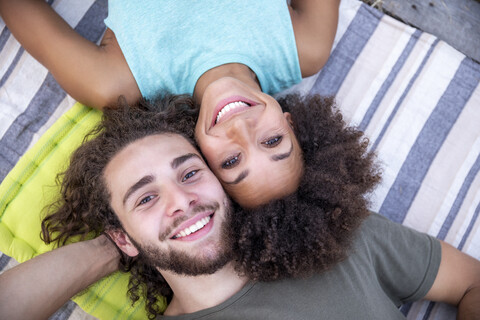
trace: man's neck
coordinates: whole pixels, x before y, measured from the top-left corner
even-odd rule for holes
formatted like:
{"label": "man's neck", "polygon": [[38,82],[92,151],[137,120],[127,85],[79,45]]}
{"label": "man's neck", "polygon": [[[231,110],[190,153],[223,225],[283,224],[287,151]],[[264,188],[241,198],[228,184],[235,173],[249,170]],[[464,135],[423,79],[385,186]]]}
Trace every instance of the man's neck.
{"label": "man's neck", "polygon": [[225,301],[241,290],[248,281],[248,279],[240,276],[234,271],[233,267],[230,263],[211,275],[193,276],[181,276],[175,273],[162,271],[162,274],[174,292],[174,296],[164,315],[176,315],[192,313],[201,310],[215,306]]}
{"label": "man's neck", "polygon": [[198,80],[195,87],[194,92],[194,97],[197,102],[201,103],[205,89],[207,88],[209,84],[221,78],[226,77],[232,77],[242,81],[243,82],[248,85],[261,90],[258,80],[254,72],[250,68],[245,65],[237,63],[231,63],[227,64],[221,65],[204,72]]}

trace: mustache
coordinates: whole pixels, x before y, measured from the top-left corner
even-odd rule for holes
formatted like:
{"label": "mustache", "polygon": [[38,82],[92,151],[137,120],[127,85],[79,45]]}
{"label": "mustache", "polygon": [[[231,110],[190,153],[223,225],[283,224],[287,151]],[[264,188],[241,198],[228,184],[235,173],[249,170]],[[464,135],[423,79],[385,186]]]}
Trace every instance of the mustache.
{"label": "mustache", "polygon": [[182,223],[197,214],[206,211],[217,211],[221,205],[217,202],[210,202],[212,203],[200,204],[199,204],[193,207],[190,211],[174,220],[172,224],[163,232],[159,234],[159,240],[162,241],[166,240],[174,229],[175,229]]}

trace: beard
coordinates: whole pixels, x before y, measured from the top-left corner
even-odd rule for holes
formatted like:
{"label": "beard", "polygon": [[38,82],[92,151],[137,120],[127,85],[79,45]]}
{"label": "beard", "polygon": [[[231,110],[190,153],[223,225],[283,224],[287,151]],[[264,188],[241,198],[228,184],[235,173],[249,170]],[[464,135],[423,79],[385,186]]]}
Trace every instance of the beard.
{"label": "beard", "polygon": [[[197,250],[202,251],[197,254],[193,254],[172,248],[166,249],[159,248],[152,244],[141,244],[130,236],[130,239],[139,252],[137,259],[160,270],[172,271],[180,275],[193,276],[205,275],[214,273],[231,261],[233,256],[233,240],[232,233],[227,231],[231,228],[232,212],[232,206],[228,198],[226,201],[224,220],[221,225],[220,230],[220,235],[215,243],[209,244],[210,248],[198,248]],[[218,203],[197,207],[197,211],[206,210],[215,210],[219,208]],[[178,225],[186,219],[182,219],[173,225]]]}

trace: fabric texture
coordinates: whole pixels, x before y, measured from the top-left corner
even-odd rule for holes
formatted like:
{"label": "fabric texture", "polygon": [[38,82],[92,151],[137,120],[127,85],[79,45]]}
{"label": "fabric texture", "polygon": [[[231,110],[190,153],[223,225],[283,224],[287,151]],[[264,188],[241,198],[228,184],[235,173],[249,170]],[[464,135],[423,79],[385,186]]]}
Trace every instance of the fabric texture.
{"label": "fabric texture", "polygon": [[434,238],[407,228],[373,213],[363,224],[357,232],[351,253],[347,259],[335,266],[329,271],[303,279],[291,279],[266,283],[247,284],[242,290],[220,305],[188,315],[169,317],[159,317],[159,319],[265,319],[366,319],[406,319],[398,308],[401,303],[421,299],[431,287],[437,274],[441,257],[440,242]]}
{"label": "fabric texture", "polygon": [[230,63],[240,63],[249,67],[257,76],[263,91],[269,94],[275,94],[301,81],[301,74],[293,29],[286,1],[278,0],[219,1],[215,0],[201,1],[178,0],[158,1],[153,0],[140,2],[124,0],[109,1],[109,13],[105,23],[114,33],[143,96],[149,100],[164,92],[179,94],[193,94],[195,85],[200,76],[208,70],[220,65]]}
{"label": "fabric texture", "polygon": [[[342,0],[336,38],[329,61],[320,73],[303,81],[291,90],[305,94],[312,93],[335,95],[340,109],[348,122],[358,125],[365,131],[383,167],[383,182],[372,195],[372,210],[393,220],[443,240],[480,260],[480,125],[480,84],[480,65],[432,35],[406,25],[389,17],[357,0]],[[36,159],[35,170],[52,170],[50,178],[38,184],[28,184],[17,193],[4,192],[4,185],[13,181],[6,175],[21,172],[30,164],[19,160],[61,116],[74,105],[75,101],[64,92],[49,73],[19,45],[0,19],[0,179],[2,183],[0,201],[10,203],[0,207],[0,273],[15,264],[15,258],[24,262],[36,250],[44,250],[40,241],[38,225],[31,227],[30,216],[38,224],[43,204],[38,204],[35,199],[39,192],[49,197],[58,166],[64,167],[68,162],[67,154],[53,166],[49,162],[58,148],[44,149],[54,151]],[[107,0],[57,0],[48,2],[81,34],[94,42],[100,39],[105,27],[103,22],[107,14]],[[454,320],[456,309],[443,303],[417,302],[402,306],[401,310],[410,319]],[[116,299],[116,287],[103,284],[99,304],[94,296],[89,297],[90,306],[98,310],[110,307],[102,302]],[[74,319],[82,311],[70,303],[55,314],[54,319]],[[136,319],[127,312],[113,317],[119,319]],[[18,206],[11,203],[21,196],[21,201],[32,206]],[[94,313],[99,319],[113,319],[108,316],[104,317]],[[143,306],[134,305],[137,311],[143,311]],[[73,138],[75,134],[65,134],[64,138]],[[32,172],[32,178],[41,174]],[[89,315],[82,314],[82,320]],[[66,140],[62,145],[69,146]]]}

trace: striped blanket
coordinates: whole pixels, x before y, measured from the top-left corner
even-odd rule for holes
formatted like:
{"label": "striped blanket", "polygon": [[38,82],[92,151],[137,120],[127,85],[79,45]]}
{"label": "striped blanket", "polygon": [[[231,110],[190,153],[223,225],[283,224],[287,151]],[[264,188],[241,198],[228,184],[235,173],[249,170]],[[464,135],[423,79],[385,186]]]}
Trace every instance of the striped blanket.
{"label": "striped blanket", "polygon": [[[348,121],[365,131],[383,166],[383,182],[372,196],[372,209],[393,220],[435,236],[480,260],[480,162],[480,65],[432,35],[408,26],[381,13],[356,0],[342,0],[339,25],[331,57],[322,71],[290,89],[304,93],[317,93],[336,96],[337,102]],[[23,49],[0,20],[0,180],[1,182],[22,156],[55,121],[76,102],[62,90],[50,74]],[[51,4],[80,34],[93,41],[99,41],[105,28],[103,21],[107,14],[107,0],[55,0]],[[455,309],[444,304],[421,302],[401,307],[409,319],[455,319]],[[55,314],[54,319],[81,319],[90,318],[71,301]],[[7,269],[15,264],[15,260],[4,254],[0,256],[0,271]]]}

